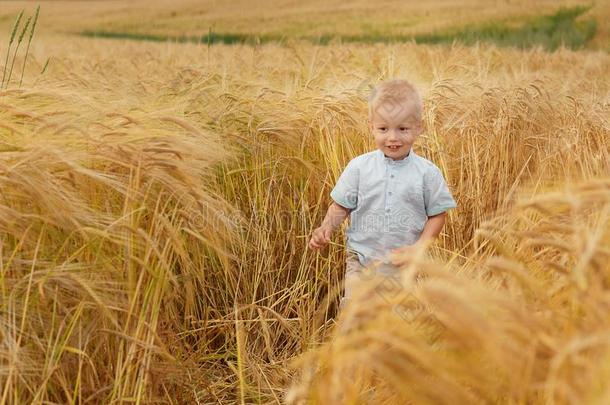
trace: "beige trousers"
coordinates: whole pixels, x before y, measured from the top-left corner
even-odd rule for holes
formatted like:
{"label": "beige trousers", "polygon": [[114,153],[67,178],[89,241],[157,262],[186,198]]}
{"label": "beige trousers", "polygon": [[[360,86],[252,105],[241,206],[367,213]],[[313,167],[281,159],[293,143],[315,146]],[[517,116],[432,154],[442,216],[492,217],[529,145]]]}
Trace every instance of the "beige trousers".
{"label": "beige trousers", "polygon": [[[390,264],[374,263],[370,266],[366,267],[362,265],[359,261],[357,253],[348,249],[346,252],[346,272],[344,280],[345,293],[340,302],[340,308],[343,308],[352,297],[354,291],[362,283],[371,283],[380,284],[381,290],[386,291],[387,289],[400,288],[400,283],[398,279],[398,269],[394,266]],[[376,285],[373,291],[378,289]]]}

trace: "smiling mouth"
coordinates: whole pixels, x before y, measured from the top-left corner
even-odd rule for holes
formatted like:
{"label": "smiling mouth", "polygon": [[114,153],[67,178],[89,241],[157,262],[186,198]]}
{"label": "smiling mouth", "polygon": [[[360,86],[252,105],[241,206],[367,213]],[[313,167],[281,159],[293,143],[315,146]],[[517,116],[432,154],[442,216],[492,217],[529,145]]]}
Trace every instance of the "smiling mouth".
{"label": "smiling mouth", "polygon": [[396,150],[400,148],[400,145],[392,145],[390,146],[386,146],[391,150]]}

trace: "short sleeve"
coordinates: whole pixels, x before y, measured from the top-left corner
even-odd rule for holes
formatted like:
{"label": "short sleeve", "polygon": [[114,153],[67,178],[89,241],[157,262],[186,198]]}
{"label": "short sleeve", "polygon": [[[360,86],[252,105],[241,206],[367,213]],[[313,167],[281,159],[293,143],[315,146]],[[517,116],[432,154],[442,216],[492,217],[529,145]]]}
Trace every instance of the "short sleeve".
{"label": "short sleeve", "polygon": [[426,212],[427,216],[434,216],[453,208],[457,206],[455,201],[452,196],[441,172],[436,166],[433,166],[426,174],[424,185],[424,199]]}
{"label": "short sleeve", "polygon": [[330,195],[335,202],[345,208],[352,209],[356,208],[358,197],[359,171],[355,159],[352,159],[347,165],[337,181],[337,182]]}

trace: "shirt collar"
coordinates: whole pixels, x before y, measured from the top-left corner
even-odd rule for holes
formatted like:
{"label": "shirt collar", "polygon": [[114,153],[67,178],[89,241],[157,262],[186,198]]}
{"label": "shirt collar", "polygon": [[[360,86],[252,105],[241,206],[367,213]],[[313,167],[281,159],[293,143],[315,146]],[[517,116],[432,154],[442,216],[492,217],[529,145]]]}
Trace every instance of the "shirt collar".
{"label": "shirt collar", "polygon": [[413,158],[414,154],[413,148],[411,148],[408,155],[405,157],[399,160],[395,160],[386,156],[385,155],[381,150],[377,149],[377,153],[380,158],[383,159],[384,163],[391,165],[405,165],[410,162]]}

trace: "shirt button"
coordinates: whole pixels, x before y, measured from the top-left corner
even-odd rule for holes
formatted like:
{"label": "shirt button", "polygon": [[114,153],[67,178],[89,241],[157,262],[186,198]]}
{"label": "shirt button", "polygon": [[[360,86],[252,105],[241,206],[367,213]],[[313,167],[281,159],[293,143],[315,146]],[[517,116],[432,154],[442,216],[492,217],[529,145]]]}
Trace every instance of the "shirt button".
{"label": "shirt button", "polygon": [[390,208],[386,208],[386,212],[390,212]]}
{"label": "shirt button", "polygon": [[392,195],[392,194],[391,190],[389,193],[388,191],[388,195]]}
{"label": "shirt button", "polygon": [[390,177],[393,178],[395,177],[394,174],[391,174]]}

